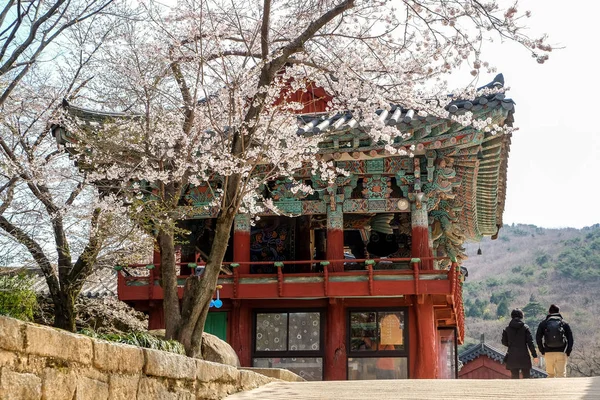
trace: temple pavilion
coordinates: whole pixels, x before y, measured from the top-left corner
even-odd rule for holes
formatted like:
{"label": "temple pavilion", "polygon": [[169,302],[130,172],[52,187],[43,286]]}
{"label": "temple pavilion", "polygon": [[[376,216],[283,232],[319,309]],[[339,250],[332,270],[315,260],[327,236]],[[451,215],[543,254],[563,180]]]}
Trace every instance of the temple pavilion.
{"label": "temple pavilion", "polygon": [[[310,174],[310,167],[297,172],[296,178],[315,188],[314,194],[293,193],[287,180],[268,181],[263,192],[282,210],[294,217],[265,214],[252,226],[249,215],[238,214],[223,265],[232,272],[219,277],[218,299],[208,316],[206,330],[226,340],[238,354],[242,366],[287,368],[308,380],[342,380],[408,378],[457,378],[457,347],[464,339],[461,260],[465,257],[462,243],[488,237],[496,238],[502,225],[510,134],[495,134],[456,122],[451,116],[472,112],[476,119],[491,121],[488,125],[513,126],[514,102],[498,92],[468,100],[448,101],[449,118],[426,115],[398,105],[377,114],[381,122],[411,134],[392,145],[413,154],[401,156],[387,152],[364,131],[360,119],[348,112],[334,115],[324,112],[328,96],[317,89],[298,95],[306,97],[307,106],[298,117],[298,135],[326,133],[317,156],[351,173],[330,183]],[[187,274],[201,273],[202,253],[209,253],[217,210],[210,208],[211,194],[210,181],[185,193],[189,203],[198,207],[198,217],[180,222],[191,233],[178,252],[182,286]],[[153,265],[118,268],[118,298],[149,315],[151,329],[163,328],[162,290],[159,284],[160,256],[155,254]],[[84,120],[103,117],[98,113],[68,105],[69,111]],[[505,82],[500,74],[486,87],[501,88]],[[54,129],[58,142],[69,141],[63,129]]]}

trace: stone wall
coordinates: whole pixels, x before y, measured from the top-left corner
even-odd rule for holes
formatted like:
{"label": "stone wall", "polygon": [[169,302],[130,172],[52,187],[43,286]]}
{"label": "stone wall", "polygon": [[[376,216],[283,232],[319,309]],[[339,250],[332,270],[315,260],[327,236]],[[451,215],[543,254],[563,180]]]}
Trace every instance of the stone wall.
{"label": "stone wall", "polygon": [[87,399],[99,400],[110,399],[158,399],[163,400],[178,399],[221,399],[229,394],[258,387],[278,379],[251,371],[165,352],[111,343],[51,328],[0,316],[0,399],[56,400]]}

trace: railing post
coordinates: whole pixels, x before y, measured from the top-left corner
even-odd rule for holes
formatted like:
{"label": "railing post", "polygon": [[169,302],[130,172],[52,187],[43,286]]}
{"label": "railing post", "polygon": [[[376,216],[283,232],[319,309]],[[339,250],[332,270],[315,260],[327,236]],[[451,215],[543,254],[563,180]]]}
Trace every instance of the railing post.
{"label": "railing post", "polygon": [[279,297],[283,297],[283,274],[282,269],[284,265],[283,262],[275,262],[273,266],[277,267],[278,282],[278,293]]}
{"label": "railing post", "polygon": [[329,290],[328,285],[329,287],[329,270],[328,272],[329,261],[321,261],[319,265],[323,266],[324,279],[323,284],[324,282],[324,294],[327,298],[328,296]]}

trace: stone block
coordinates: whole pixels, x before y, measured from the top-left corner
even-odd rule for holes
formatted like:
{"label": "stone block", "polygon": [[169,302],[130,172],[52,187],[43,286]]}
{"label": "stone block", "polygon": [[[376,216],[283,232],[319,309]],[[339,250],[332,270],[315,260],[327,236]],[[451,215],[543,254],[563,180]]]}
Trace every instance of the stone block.
{"label": "stone block", "polygon": [[144,369],[144,373],[148,375],[178,379],[196,380],[196,360],[188,357],[171,353],[149,349],[143,349],[146,361]]}
{"label": "stone block", "polygon": [[42,400],[54,400],[73,399],[77,384],[77,377],[72,371],[53,368],[46,368],[43,373],[42,388]]}
{"label": "stone block", "polygon": [[239,370],[240,374],[239,387],[243,390],[250,390],[262,386],[275,380],[276,379],[270,378],[265,376],[251,371],[245,370]]}
{"label": "stone block", "polygon": [[197,376],[197,380],[200,382],[212,382],[216,381],[223,382],[237,382],[239,378],[239,372],[237,368],[227,365],[207,361],[201,360],[196,360]]}
{"label": "stone block", "polygon": [[17,356],[13,353],[9,351],[1,350],[0,351],[0,367],[14,367],[17,362]]}
{"label": "stone block", "polygon": [[83,376],[79,376],[77,380],[75,400],[88,400],[92,399],[97,400],[108,400],[109,389],[108,384],[100,381],[88,378]]}
{"label": "stone block", "polygon": [[240,369],[246,370],[258,373],[265,376],[286,381],[291,382],[301,382],[305,381],[305,379],[294,373],[288,370],[279,368],[270,368],[248,367],[241,367]]}
{"label": "stone block", "polygon": [[172,400],[178,400],[177,397],[178,397],[177,393],[170,392],[164,384],[159,380],[154,378],[142,377],[139,382],[137,397],[139,399],[149,399]]}
{"label": "stone block", "polygon": [[109,400],[127,400],[136,399],[139,382],[140,379],[139,375],[122,375],[114,374],[109,376]]}
{"label": "stone block", "polygon": [[17,351],[22,352],[24,346],[23,337],[21,327],[26,325],[22,322],[15,319],[1,316],[0,319],[0,348],[7,350],[13,351]]}
{"label": "stone block", "polygon": [[144,357],[142,349],[137,347],[126,345],[114,344],[108,342],[93,340],[94,358],[93,365],[99,369],[110,372],[117,372],[133,374],[141,372],[144,365]]}
{"label": "stone block", "polygon": [[19,373],[12,371],[5,367],[1,369],[0,382],[0,399],[5,400],[39,400],[41,397],[42,380],[36,375],[27,373]]}
{"label": "stone block", "polygon": [[93,351],[92,343],[91,339],[81,335],[78,335],[52,328],[27,324],[25,329],[26,345],[26,351],[33,354],[49,357],[53,357],[76,362],[86,365],[90,365],[92,361]]}

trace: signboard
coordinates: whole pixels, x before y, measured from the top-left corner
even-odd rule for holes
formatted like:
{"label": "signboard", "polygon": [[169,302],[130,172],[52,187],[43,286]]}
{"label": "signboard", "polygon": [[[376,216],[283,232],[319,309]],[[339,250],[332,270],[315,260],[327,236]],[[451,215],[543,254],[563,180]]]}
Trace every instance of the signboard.
{"label": "signboard", "polygon": [[387,314],[381,319],[380,324],[380,345],[403,345],[403,330],[401,324],[400,317],[396,314]]}

